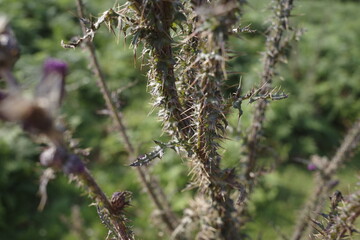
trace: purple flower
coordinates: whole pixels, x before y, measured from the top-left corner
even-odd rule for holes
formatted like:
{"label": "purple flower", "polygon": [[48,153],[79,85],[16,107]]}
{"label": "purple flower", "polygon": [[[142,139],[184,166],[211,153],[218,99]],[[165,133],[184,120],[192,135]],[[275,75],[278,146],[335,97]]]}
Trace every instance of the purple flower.
{"label": "purple flower", "polygon": [[68,69],[68,65],[63,61],[56,59],[52,58],[48,58],[44,63],[44,65],[43,67],[45,75],[50,74],[48,73],[53,73],[55,72],[60,74],[64,77],[67,73]]}
{"label": "purple flower", "polygon": [[314,171],[318,169],[316,165],[312,163],[310,163],[307,165],[307,169],[310,171]]}
{"label": "purple flower", "polygon": [[60,60],[51,58],[44,61],[43,72],[43,77],[39,83],[36,90],[36,95],[37,101],[41,107],[46,109],[52,114],[50,115],[55,115],[57,110],[60,106],[62,102],[65,92],[65,77],[67,73],[68,69],[68,65],[64,62]]}

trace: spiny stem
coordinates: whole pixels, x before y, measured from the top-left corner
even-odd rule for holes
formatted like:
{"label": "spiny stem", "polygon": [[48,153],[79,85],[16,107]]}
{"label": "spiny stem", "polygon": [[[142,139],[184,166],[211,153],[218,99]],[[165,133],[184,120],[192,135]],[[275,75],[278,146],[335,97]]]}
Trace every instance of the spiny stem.
{"label": "spiny stem", "polygon": [[305,234],[308,231],[310,222],[309,215],[314,212],[315,214],[320,213],[323,207],[323,202],[327,195],[331,189],[331,185],[330,183],[333,177],[336,172],[340,167],[349,157],[360,143],[360,119],[358,119],[351,128],[346,135],[340,146],[333,157],[324,169],[320,169],[317,178],[316,182],[317,186],[308,202],[302,211],[302,215],[299,219],[292,237],[291,240],[300,240]]}
{"label": "spiny stem", "polygon": [[189,115],[185,111],[184,107],[179,98],[176,83],[177,79],[174,72],[175,64],[175,59],[172,46],[173,40],[170,31],[174,20],[176,4],[180,4],[176,1],[169,1],[165,0],[155,1],[150,1],[130,0],[139,11],[135,13],[135,20],[138,25],[145,24],[143,36],[144,34],[145,45],[144,49],[150,50],[150,57],[149,62],[150,68],[148,75],[150,91],[153,96],[155,101],[154,105],[160,108],[159,116],[163,121],[165,130],[171,133],[173,137],[186,142],[193,134],[190,120],[186,117]]}
{"label": "spiny stem", "polygon": [[337,239],[335,240],[346,239],[354,239],[351,237],[353,234],[358,235],[360,234],[356,229],[354,225],[355,220],[359,217],[360,213],[360,191],[355,192],[345,197],[342,196],[341,192],[335,191],[330,198],[330,211],[325,214],[321,214],[321,220],[312,219],[312,222],[315,223],[314,232],[311,239],[322,240]]}
{"label": "spiny stem", "polygon": [[226,103],[222,91],[222,85],[227,76],[224,68],[226,60],[226,46],[230,30],[236,23],[238,19],[237,14],[239,10],[238,1],[230,1],[223,0],[210,3],[203,1],[192,1],[195,16],[193,21],[194,29],[194,37],[197,57],[193,65],[198,65],[197,74],[193,80],[194,84],[194,89],[197,89],[197,93],[192,96],[197,107],[193,110],[196,123],[196,143],[193,148],[195,155],[193,159],[194,175],[195,184],[198,185],[200,193],[204,194],[205,201],[208,205],[208,212],[200,216],[201,226],[201,230],[199,234],[199,239],[241,239],[238,227],[238,220],[235,216],[235,210],[234,203],[230,196],[233,187],[231,183],[236,184],[234,180],[235,175],[230,170],[228,173],[220,168],[221,157],[218,151],[219,147],[219,143],[224,137],[227,122],[225,117],[226,113],[225,108]]}
{"label": "spiny stem", "polygon": [[80,182],[87,188],[90,194],[96,201],[98,205],[102,205],[109,213],[109,216],[110,220],[116,231],[121,240],[132,240],[133,238],[128,235],[127,228],[124,221],[119,217],[117,213],[115,213],[113,208],[111,204],[106,196],[98,185],[95,180],[91,175],[88,169],[85,168],[85,170],[77,175],[77,178],[78,176]]}
{"label": "spiny stem", "polygon": [[[280,12],[276,14],[274,21],[271,26],[267,37],[263,71],[261,85],[263,86],[259,94],[263,94],[271,90],[271,86],[274,74],[276,64],[278,63],[282,48],[281,44],[284,32],[289,29],[288,22],[293,5],[293,0],[278,0],[278,7]],[[253,183],[253,173],[255,169],[257,160],[257,154],[259,147],[261,132],[263,129],[263,125],[265,118],[265,112],[267,108],[267,100],[259,100],[256,106],[250,131],[247,141],[247,154],[245,175],[251,190]]]}
{"label": "spiny stem", "polygon": [[350,130],[348,132],[341,145],[332,159],[330,163],[324,171],[324,175],[328,177],[329,178],[334,175],[334,174],[344,162],[345,161],[347,160],[347,156],[349,156],[357,146],[359,144],[360,138],[360,119],[358,119],[354,124]]}
{"label": "spiny stem", "polygon": [[[107,85],[95,52],[94,44],[90,41],[86,41],[86,45],[89,51],[90,55],[90,60],[94,67],[93,69],[94,73],[97,77],[97,82],[100,87],[101,92],[105,100],[107,108],[110,110],[112,118],[117,125],[119,129],[121,135],[124,140],[127,149],[129,154],[129,158],[133,159],[135,155],[135,151],[133,146],[128,136],[126,128],[123,122],[122,114],[118,112],[114,103],[111,98]],[[144,168],[138,167],[140,168],[136,168],[139,177],[157,208],[162,212],[161,216],[163,221],[167,227],[168,231],[171,232],[176,228],[177,223],[177,219],[175,215],[172,211],[170,205],[157,180],[149,172],[147,168],[143,167]],[[82,0],[77,0],[77,5],[78,13],[79,17],[84,18],[84,13]],[[86,29],[83,23],[80,21],[82,28],[83,33],[86,34]]]}
{"label": "spiny stem", "polygon": [[[92,70],[96,76],[97,83],[99,86],[102,94],[106,103],[106,105],[109,109],[112,116],[120,131],[125,142],[126,147],[129,153],[133,153],[134,149],[130,142],[128,137],[126,133],[126,129],[123,123],[120,115],[117,110],[115,105],[111,98],[105,79],[95,52],[95,48],[94,44],[90,41],[86,41],[86,45],[90,54],[90,59],[93,66]],[[77,0],[77,5],[78,13],[79,17],[83,18],[85,17],[83,11],[83,5],[82,0]],[[86,28],[84,24],[80,21],[83,33],[86,34]]]}

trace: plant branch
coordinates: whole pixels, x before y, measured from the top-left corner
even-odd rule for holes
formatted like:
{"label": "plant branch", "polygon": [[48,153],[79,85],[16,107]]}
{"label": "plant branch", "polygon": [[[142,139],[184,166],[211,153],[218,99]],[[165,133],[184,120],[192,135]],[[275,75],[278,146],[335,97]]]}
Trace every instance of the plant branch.
{"label": "plant branch", "polygon": [[[121,112],[118,112],[114,103],[111,98],[106,82],[99,63],[96,55],[95,50],[94,44],[90,41],[86,41],[86,45],[88,50],[90,54],[89,58],[93,66],[93,70],[95,75],[102,94],[106,103],[107,108],[109,109],[114,122],[117,126],[124,141],[129,154],[129,159],[133,159],[135,156],[135,151],[133,146],[128,136],[126,128],[123,122],[123,118]],[[151,175],[146,167],[136,168],[138,175],[140,179],[150,196],[156,207],[162,212],[161,217],[167,228],[170,233],[174,230],[177,224],[177,220],[175,215],[172,211],[167,199],[156,178]],[[85,18],[84,13],[82,0],[76,0],[77,4],[78,14],[80,18]],[[86,28],[83,22],[80,21],[82,28],[83,34],[86,35]]]}
{"label": "plant branch", "polygon": [[194,76],[190,83],[197,92],[192,96],[188,95],[194,106],[192,112],[196,128],[193,149],[194,155],[192,159],[193,184],[198,188],[200,193],[204,195],[202,200],[208,205],[203,207],[207,210],[198,212],[201,224],[201,230],[198,235],[198,239],[240,239],[239,224],[237,217],[235,215],[235,205],[230,196],[233,189],[239,190],[240,186],[235,180],[235,172],[231,169],[222,170],[220,167],[221,157],[217,150],[220,148],[219,142],[224,139],[225,130],[227,125],[226,116],[226,107],[227,105],[222,92],[222,86],[226,77],[225,65],[227,60],[226,46],[231,30],[238,20],[239,8],[238,1],[218,1],[210,3],[203,1],[193,1],[194,18],[193,31],[190,35],[189,41],[192,42],[192,47],[195,48],[196,58],[192,64],[188,69],[192,66],[197,66],[196,74],[190,71],[186,72],[188,78]]}
{"label": "plant branch", "polygon": [[[126,227],[122,209],[116,212],[114,208],[105,195],[80,158],[76,155],[70,153],[67,149],[66,142],[64,139],[63,132],[57,129],[52,118],[47,111],[47,110],[38,105],[37,101],[28,100],[15,93],[16,94],[10,94],[0,101],[0,114],[3,120],[15,122],[19,123],[29,133],[44,135],[51,141],[52,146],[44,151],[40,157],[40,163],[44,166],[51,167],[56,171],[60,170],[70,177],[70,179],[75,179],[89,195],[91,199],[95,200],[97,207],[100,208],[106,218],[110,221],[109,225],[117,239],[126,240],[132,239],[131,231]],[[45,193],[44,189],[40,189],[40,193]],[[20,106],[16,109],[12,108],[15,105]],[[42,199],[47,198],[44,195]]]}
{"label": "plant branch", "polygon": [[354,124],[348,131],[341,144],[332,159],[321,168],[319,170],[316,177],[316,187],[304,208],[296,226],[294,233],[291,240],[300,240],[305,234],[308,231],[310,223],[310,219],[309,215],[313,213],[317,214],[320,213],[323,207],[323,203],[333,186],[331,183],[336,172],[344,163],[351,155],[359,145],[360,141],[360,118]]}
{"label": "plant branch", "polygon": [[[263,86],[260,91],[260,94],[264,94],[270,91],[276,66],[281,56],[285,46],[283,36],[285,32],[289,30],[289,23],[288,23],[291,11],[293,7],[293,0],[277,0],[277,5],[274,10],[275,16],[270,27],[269,26],[267,37],[265,55],[263,62],[264,62],[264,67],[262,75],[261,85]],[[265,114],[268,102],[260,99],[256,104],[251,127],[247,140],[247,157],[245,161],[246,165],[245,176],[249,184],[249,191],[251,191],[257,159],[257,152],[258,152],[261,133],[263,129],[263,125],[265,118]]]}
{"label": "plant branch", "polygon": [[348,197],[343,197],[340,191],[336,191],[330,198],[331,202],[330,212],[326,214],[321,214],[322,218],[320,221],[312,220],[315,225],[315,233],[312,234],[312,239],[323,240],[327,240],[334,239],[339,240],[344,239],[354,239],[351,237],[354,233],[358,235],[360,233],[355,229],[354,223],[360,214],[360,192],[358,191],[347,196]]}
{"label": "plant branch", "polygon": [[125,224],[125,220],[120,216],[118,214],[114,209],[112,205],[109,201],[106,196],[98,185],[95,180],[91,175],[88,169],[84,168],[86,169],[82,172],[76,175],[78,178],[80,183],[81,183],[88,189],[90,196],[94,196],[93,197],[96,201],[98,206],[100,205],[101,206],[107,210],[109,214],[108,215],[110,219],[110,223],[114,226],[114,229],[116,233],[120,238],[118,239],[125,240],[130,240],[134,238],[128,234],[128,232],[127,228]]}

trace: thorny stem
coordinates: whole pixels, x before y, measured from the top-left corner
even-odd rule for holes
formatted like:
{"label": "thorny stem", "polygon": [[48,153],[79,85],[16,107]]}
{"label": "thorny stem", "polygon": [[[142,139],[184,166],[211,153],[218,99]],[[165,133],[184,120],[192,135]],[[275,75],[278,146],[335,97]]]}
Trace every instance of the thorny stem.
{"label": "thorny stem", "polygon": [[339,168],[351,153],[357,146],[359,144],[360,138],[360,120],[359,118],[348,132],[341,145],[332,159],[330,163],[324,171],[324,175],[329,178],[334,175],[334,174]]}
{"label": "thorny stem", "polygon": [[333,176],[339,168],[349,157],[353,152],[360,142],[360,120],[359,118],[348,132],[335,154],[328,164],[326,165],[324,169],[320,169],[320,172],[317,176],[317,180],[316,182],[317,186],[308,202],[302,211],[302,214],[297,224],[293,235],[291,240],[300,240],[309,229],[309,215],[313,212],[316,214],[322,210],[324,200],[331,189],[331,181]]}
{"label": "thorny stem", "polygon": [[89,191],[91,196],[95,199],[98,205],[102,205],[102,207],[106,209],[109,213],[109,217],[112,224],[115,228],[116,233],[120,238],[122,240],[131,240],[132,238],[133,237],[129,237],[125,223],[121,216],[118,216],[118,215],[114,210],[111,204],[108,199],[104,193],[98,185],[95,180],[91,175],[88,169],[86,167],[83,172],[76,174],[82,184],[87,187],[88,191]]}
{"label": "thorny stem", "polygon": [[360,215],[360,192],[358,191],[344,198],[341,193],[342,192],[337,191],[330,197],[331,205],[330,212],[326,214],[322,214],[323,221],[312,220],[313,223],[315,223],[314,232],[311,239],[324,240],[337,239],[335,240],[348,239],[354,239],[351,237],[354,233],[358,235],[360,233],[355,229],[354,223]]}
{"label": "thorny stem", "polygon": [[[357,205],[356,211],[355,211],[351,213],[352,215],[348,220],[347,224],[353,224],[357,219],[360,215],[360,212],[359,201]],[[340,239],[338,240],[342,239],[339,237],[344,237],[347,232],[349,232],[349,229],[343,228],[339,234],[338,233],[338,237],[337,240]],[[352,233],[351,230],[350,233]]]}
{"label": "thorny stem", "polygon": [[[86,45],[90,54],[90,59],[93,66],[93,71],[97,78],[96,79],[107,106],[109,109],[112,116],[120,131],[125,142],[126,147],[129,153],[133,153],[134,149],[126,133],[126,129],[122,121],[121,116],[118,112],[115,105],[112,100],[108,88],[106,84],[105,79],[95,52],[95,48],[94,44],[90,41],[86,41]],[[77,5],[78,13],[79,17],[84,18],[83,5],[82,0],[77,0]],[[80,21],[80,22],[84,36],[86,33],[86,28],[84,24]]]}
{"label": "thorny stem", "polygon": [[[217,25],[216,31],[210,27],[203,31],[202,41],[203,47],[203,54],[196,50],[197,62],[201,63],[206,62],[202,69],[197,69],[198,75],[189,81],[200,91],[189,97],[195,99],[183,99],[179,94],[176,83],[178,79],[174,71],[176,61],[174,55],[172,45],[174,41],[171,36],[171,29],[176,20],[176,16],[182,14],[177,1],[170,1],[164,0],[154,1],[130,0],[132,9],[136,9],[134,21],[137,25],[133,29],[135,47],[138,43],[139,38],[146,41],[143,53],[149,53],[150,57],[149,61],[150,69],[148,76],[150,90],[154,97],[156,107],[160,107],[159,115],[164,124],[164,128],[175,140],[179,140],[183,144],[191,159],[194,166],[193,175],[195,186],[199,187],[200,193],[206,194],[211,217],[202,216],[201,227],[203,231],[199,233],[198,238],[209,239],[236,239],[235,233],[237,230],[234,218],[231,214],[234,209],[233,203],[229,195],[232,188],[229,183],[234,173],[230,171],[222,171],[219,166],[220,157],[217,152],[218,142],[225,130],[226,121],[223,107],[224,101],[221,92],[221,83],[225,77],[224,71],[225,59],[225,44],[230,27],[236,21],[235,10],[229,19],[226,14],[231,12],[237,5],[237,1],[219,1],[223,4],[219,7],[215,4],[210,4],[214,11],[214,19]],[[196,102],[193,109],[187,108],[189,102]],[[205,6],[201,11],[207,14],[205,1],[201,1]],[[190,84],[186,90],[192,91]],[[222,6],[226,7],[224,12]],[[205,16],[204,21],[208,21]],[[207,34],[212,36],[207,38]]]}
{"label": "thorny stem", "polygon": [[325,191],[325,185],[322,178],[318,176],[317,175],[314,181],[319,182],[313,192],[313,193],[309,199],[301,213],[300,217],[298,218],[298,222],[296,226],[296,228],[291,239],[292,240],[300,240],[305,233],[307,232],[309,225],[310,221],[310,217],[309,215],[313,209],[316,213],[322,210],[317,209],[315,208],[321,204],[319,203],[323,203],[325,199],[324,200],[323,194]]}
{"label": "thorny stem", "polygon": [[[94,73],[97,77],[97,82],[100,87],[101,92],[105,100],[107,108],[109,109],[112,117],[114,121],[117,125],[124,141],[129,154],[129,158],[133,158],[135,154],[134,148],[128,136],[126,128],[123,122],[122,114],[118,112],[114,103],[111,98],[107,85],[95,52],[94,44],[90,41],[86,41],[86,45],[89,51],[90,55],[90,60],[94,67],[93,69]],[[175,229],[178,221],[175,215],[172,211],[170,205],[157,180],[149,172],[147,168],[143,167],[136,168],[139,177],[157,208],[161,211],[161,217],[167,228],[170,233]],[[82,0],[77,0],[77,5],[78,13],[79,17],[84,18],[84,10]],[[86,33],[86,29],[83,23],[80,21],[82,29],[84,36]]]}
{"label": "thorny stem", "polygon": [[[264,67],[262,75],[262,88],[260,94],[264,94],[270,90],[275,70],[275,66],[278,62],[282,49],[283,32],[289,29],[288,22],[293,5],[293,0],[278,0],[279,13],[276,13],[276,17],[269,30],[266,43],[266,50],[264,60]],[[260,139],[262,129],[265,118],[265,113],[267,106],[267,100],[259,100],[255,108],[255,112],[253,116],[252,127],[251,125],[250,133],[247,140],[247,154],[245,176],[249,183],[249,189],[251,192],[254,178],[254,172],[256,165]]]}
{"label": "thorny stem", "polygon": [[[29,100],[24,98],[17,92],[13,92],[19,89],[16,79],[9,68],[4,70],[0,68],[0,76],[6,78],[8,85],[9,94],[1,101],[0,110],[0,116],[3,116],[3,120],[16,122],[23,126],[24,130],[36,134],[46,136],[51,143],[52,147],[43,152],[40,157],[40,161],[42,165],[50,167],[50,176],[44,177],[40,186],[40,191],[45,193],[46,182],[53,177],[53,171],[62,170],[71,180],[75,180],[82,185],[81,187],[88,192],[91,199],[95,200],[98,207],[104,214],[111,223],[114,235],[119,240],[132,240],[132,233],[127,228],[125,224],[125,219],[122,215],[122,211],[116,212],[104,193],[91,175],[89,170],[85,166],[81,159],[77,155],[68,153],[63,131],[59,130],[55,125],[48,108],[46,108],[39,104],[38,99],[34,100]],[[47,63],[47,67],[53,74],[46,77],[38,84],[46,84],[46,81],[50,81],[55,79],[63,83],[64,79],[57,78],[58,76],[64,78],[66,66],[61,63],[52,61]],[[55,84],[54,90],[61,92],[62,88]],[[11,104],[16,105],[16,109],[6,107]],[[57,149],[51,154],[51,148]],[[46,192],[42,199],[46,200]],[[40,207],[44,205],[44,202],[40,202]],[[60,95],[57,100],[61,101]],[[11,57],[7,56],[10,62]],[[15,37],[12,41],[16,42]]]}
{"label": "thorny stem", "polygon": [[[259,94],[264,94],[271,90],[272,81],[275,73],[275,67],[279,60],[284,46],[282,44],[284,32],[289,30],[288,19],[290,16],[291,11],[293,7],[293,0],[277,0],[277,6],[275,10],[275,18],[271,25],[267,36],[263,70],[261,84],[262,87]],[[265,115],[268,103],[266,99],[260,99],[255,106],[255,111],[253,115],[253,119],[247,139],[246,150],[247,148],[247,155],[245,159],[245,177],[247,184],[247,197],[252,192],[255,182],[256,175],[255,171],[257,162],[257,154],[259,150]],[[246,199],[243,204],[239,209],[240,215],[243,215],[247,207]]]}
{"label": "thorny stem", "polygon": [[[211,3],[203,1],[192,1],[193,7],[196,14],[196,26],[193,34],[199,39],[197,62],[200,66],[196,77],[193,81],[198,89],[198,93],[194,96],[198,107],[194,111],[196,119],[196,146],[194,147],[195,157],[193,161],[195,173],[194,175],[195,181],[199,188],[200,192],[205,193],[209,206],[209,212],[204,216],[200,216],[202,230],[198,235],[199,239],[240,239],[237,219],[234,215],[235,210],[234,203],[230,197],[231,189],[237,184],[233,181],[234,175],[231,170],[228,173],[220,168],[221,155],[218,152],[219,142],[223,137],[227,123],[225,116],[224,99],[221,89],[223,82],[226,78],[226,74],[224,70],[226,55],[225,47],[228,39],[229,30],[237,22],[238,2],[229,0],[225,0]],[[211,24],[211,27],[205,27]]]}
{"label": "thorny stem", "polygon": [[[179,99],[179,95],[177,90],[174,69],[175,62],[173,54],[172,41],[170,31],[175,12],[173,4],[177,1],[165,1],[167,0],[154,1],[130,0],[139,11],[137,14],[139,25],[145,24],[151,33],[146,38],[146,45],[150,46],[151,50],[150,59],[150,70],[148,74],[149,84],[152,88],[151,92],[156,100],[155,105],[161,108],[158,115],[164,119],[164,129],[173,134],[169,134],[179,139],[187,141],[193,134],[188,115]],[[155,14],[154,19],[148,18],[147,14]]]}

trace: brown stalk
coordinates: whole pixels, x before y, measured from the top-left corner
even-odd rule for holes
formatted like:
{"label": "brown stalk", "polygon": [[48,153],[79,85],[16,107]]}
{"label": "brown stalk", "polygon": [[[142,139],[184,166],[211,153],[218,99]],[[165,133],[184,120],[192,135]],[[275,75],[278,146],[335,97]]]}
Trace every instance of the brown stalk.
{"label": "brown stalk", "polygon": [[[129,159],[135,158],[135,151],[133,146],[128,136],[126,128],[123,122],[122,114],[118,112],[114,103],[111,98],[107,85],[95,52],[94,44],[90,41],[86,41],[86,45],[88,50],[90,54],[90,60],[93,66],[93,70],[97,80],[97,83],[99,86],[107,107],[110,111],[113,120],[117,126],[122,137],[125,143],[127,150],[129,154]],[[170,233],[175,229],[178,221],[175,215],[172,211],[169,203],[159,184],[157,179],[150,174],[147,168],[143,167],[136,168],[140,180],[146,189],[155,205],[161,212],[161,216],[162,220]],[[77,0],[78,17],[84,18],[84,10],[82,0]],[[86,33],[86,29],[83,23],[84,22],[80,22],[84,36]]]}
{"label": "brown stalk", "polygon": [[324,240],[337,239],[335,240],[356,239],[351,236],[353,235],[359,235],[359,233],[354,225],[355,222],[360,215],[360,192],[358,191],[351,194],[346,197],[342,196],[341,192],[337,191],[330,197],[331,204],[330,211],[326,214],[322,214],[323,221],[312,220],[316,227],[314,227],[315,232],[312,235],[311,239]]}
{"label": "brown stalk", "polygon": [[150,68],[148,75],[150,91],[153,96],[155,101],[154,105],[160,108],[159,116],[163,121],[165,130],[169,132],[171,136],[186,142],[193,134],[189,113],[185,110],[183,105],[180,100],[176,84],[177,79],[175,75],[175,60],[172,47],[173,41],[170,31],[175,13],[174,6],[176,1],[160,0],[162,1],[131,0],[132,8],[137,10],[132,12],[135,14],[133,22],[136,22],[137,31],[136,34],[140,32],[141,38],[145,43],[144,52],[150,52],[148,61]]}
{"label": "brown stalk", "polygon": [[88,190],[90,194],[96,200],[97,204],[102,206],[103,207],[107,210],[109,214],[108,215],[110,219],[110,221],[116,232],[116,233],[120,238],[118,239],[125,240],[130,240],[134,239],[128,234],[127,228],[124,221],[121,216],[118,215],[114,210],[111,204],[106,196],[96,182],[92,176],[87,168],[84,168],[86,169],[82,172],[76,175],[79,179],[79,180]]}
{"label": "brown stalk", "polygon": [[[18,123],[23,129],[31,134],[46,136],[51,143],[52,146],[43,152],[40,157],[40,163],[45,166],[49,167],[48,176],[41,179],[40,189],[40,194],[43,195],[39,207],[43,207],[46,200],[46,187],[47,181],[53,178],[54,171],[61,170],[72,180],[76,180],[92,199],[96,201],[96,205],[103,213],[110,223],[109,226],[117,239],[122,240],[133,240],[131,231],[126,227],[122,209],[117,212],[104,193],[79,157],[67,151],[63,132],[56,127],[52,116],[49,109],[40,104],[39,99],[33,100],[29,100],[23,97],[18,90],[19,86],[14,76],[11,72],[11,68],[18,58],[20,53],[11,51],[18,48],[9,44],[1,46],[1,54],[5,54],[7,59],[11,64],[4,70],[0,68],[0,76],[7,79],[9,94],[2,94],[0,101],[0,115],[3,120]],[[52,69],[53,73],[52,78],[58,74],[64,77],[64,67],[57,66],[58,70]],[[40,84],[45,84],[49,77],[44,77]],[[12,43],[16,43],[16,38],[12,35]],[[8,35],[13,31],[7,26]],[[57,101],[61,102],[61,97],[58,97]],[[3,41],[3,43],[9,43],[9,41]],[[65,81],[60,79],[55,78],[59,81]],[[60,92],[61,88],[55,90]],[[50,102],[50,97],[46,99]],[[5,52],[10,49],[9,53]],[[3,38],[9,37],[5,35]],[[53,108],[58,107],[54,105]]]}
{"label": "brown stalk", "polygon": [[[162,85],[159,89],[160,95],[164,98],[164,102],[161,106],[165,112],[164,113],[164,128],[167,130],[174,131],[176,137],[182,140],[187,141],[193,134],[189,115],[185,110],[179,99],[179,96],[176,85],[176,77],[174,71],[174,67],[175,63],[173,54],[172,41],[170,31],[173,19],[174,10],[173,9],[173,2],[171,1],[162,0],[157,3],[151,14],[157,14],[160,22],[163,25],[161,29],[158,29],[158,26],[151,26],[154,34],[156,36],[160,39],[167,39],[159,46],[154,44],[149,42],[149,43],[154,50],[152,61],[156,62],[157,66],[153,65],[151,66],[155,68],[149,71],[154,73],[154,76],[149,76]],[[146,8],[146,0],[140,4],[144,4],[139,8]],[[160,65],[166,66],[165,69],[159,69]],[[147,16],[143,14],[142,18],[146,18]]]}
{"label": "brown stalk", "polygon": [[332,158],[324,168],[319,170],[320,171],[317,175],[316,180],[316,187],[304,208],[296,226],[294,233],[291,240],[300,240],[307,233],[310,226],[310,214],[314,213],[316,214],[320,213],[323,207],[323,203],[332,188],[331,182],[333,178],[337,171],[351,155],[354,151],[359,145],[360,141],[360,119],[358,119],[348,132],[345,137],[335,154]]}
{"label": "brown stalk", "polygon": [[[279,60],[283,46],[282,45],[284,32],[289,29],[288,22],[293,5],[293,0],[278,0],[278,6],[280,9],[280,13],[276,13],[276,18],[273,23],[272,23],[267,36],[266,47],[264,61],[264,66],[261,84],[262,88],[259,94],[264,94],[271,90],[271,86],[275,70],[275,67]],[[263,129],[263,125],[265,118],[265,114],[268,104],[266,100],[259,100],[256,105],[252,123],[247,141],[247,157],[245,161],[246,165],[245,176],[249,184],[250,192],[253,184],[254,173],[257,161],[257,153],[259,149],[260,136]]]}
{"label": "brown stalk", "polygon": [[[273,78],[275,73],[275,68],[281,56],[283,48],[285,47],[284,40],[284,35],[287,30],[289,30],[288,19],[290,16],[293,5],[293,0],[277,0],[277,4],[273,21],[268,30],[264,59],[263,72],[261,78],[261,88],[259,94],[262,95],[266,94],[271,91]],[[247,154],[245,161],[245,177],[247,184],[247,197],[252,191],[255,183],[256,177],[257,156],[260,146],[260,141],[263,129],[263,125],[265,120],[265,115],[268,103],[267,99],[259,99],[256,104],[252,122],[247,140],[246,148]],[[246,199],[244,199],[244,202],[238,210],[240,215],[243,215],[247,208]]]}
{"label": "brown stalk", "polygon": [[[195,155],[192,162],[193,166],[193,177],[198,188],[203,198],[202,202],[206,204],[205,211],[198,211],[200,222],[201,231],[197,234],[197,239],[241,239],[239,231],[237,218],[234,213],[235,213],[234,201],[230,198],[231,191],[238,186],[234,180],[235,174],[230,170],[222,170],[220,167],[221,155],[218,153],[219,143],[224,137],[225,129],[227,124],[225,116],[225,101],[221,89],[226,76],[224,69],[226,58],[226,54],[225,47],[228,39],[229,29],[235,24],[238,19],[236,14],[239,9],[236,1],[229,1],[221,1],[210,3],[203,1],[192,1],[194,11],[195,15],[194,20],[194,32],[190,34],[196,41],[197,58],[193,64],[198,66],[196,74],[192,80],[196,94],[193,94],[194,102],[198,107],[192,111],[196,119],[196,141],[193,148]],[[206,27],[211,23],[212,27]]]}
{"label": "brown stalk", "polygon": [[[164,129],[168,131],[172,137],[190,145],[191,139],[191,147],[196,155],[194,163],[197,167],[193,175],[200,187],[200,192],[212,192],[209,196],[208,203],[213,214],[209,213],[211,220],[210,226],[216,228],[216,236],[220,236],[231,235],[229,230],[237,228],[230,227],[231,217],[228,213],[232,209],[229,196],[223,192],[223,188],[229,188],[220,183],[224,175],[219,168],[219,156],[216,152],[217,146],[215,142],[217,131],[219,121],[224,116],[221,112],[221,102],[213,108],[208,104],[215,95],[220,93],[218,81],[222,78],[222,70],[219,63],[213,58],[207,70],[211,69],[212,66],[216,66],[216,70],[210,70],[210,72],[215,71],[218,79],[214,80],[212,75],[203,80],[199,80],[198,86],[194,87],[205,92],[197,99],[202,107],[196,110],[190,109],[193,100],[184,99],[185,109],[179,98],[176,83],[177,79],[174,72],[174,59],[172,45],[173,41],[170,36],[170,31],[175,11],[172,1],[159,1],[150,3],[146,1],[137,1],[133,0],[139,13],[140,22],[145,22],[146,29],[150,29],[151,33],[145,39],[151,50],[150,60],[149,85],[152,86],[152,93],[156,99],[162,99],[155,105],[161,108],[160,115],[164,123]],[[202,124],[210,119],[209,114],[217,115],[215,120],[211,119],[212,122],[208,129],[204,127],[207,123]],[[212,239],[210,235],[214,236],[213,233],[208,232],[203,234],[200,232],[198,238]],[[197,132],[194,131],[194,127],[195,117],[199,122]],[[188,83],[197,81],[194,79],[190,79],[183,86],[187,91]],[[198,142],[193,142],[192,138],[198,135]],[[222,223],[215,222],[220,216]],[[196,111],[200,112],[198,116],[193,113]],[[220,125],[224,124],[225,120],[219,124]],[[154,41],[155,37],[158,42]],[[153,21],[148,19],[156,19]],[[182,94],[189,94],[185,92]]]}

